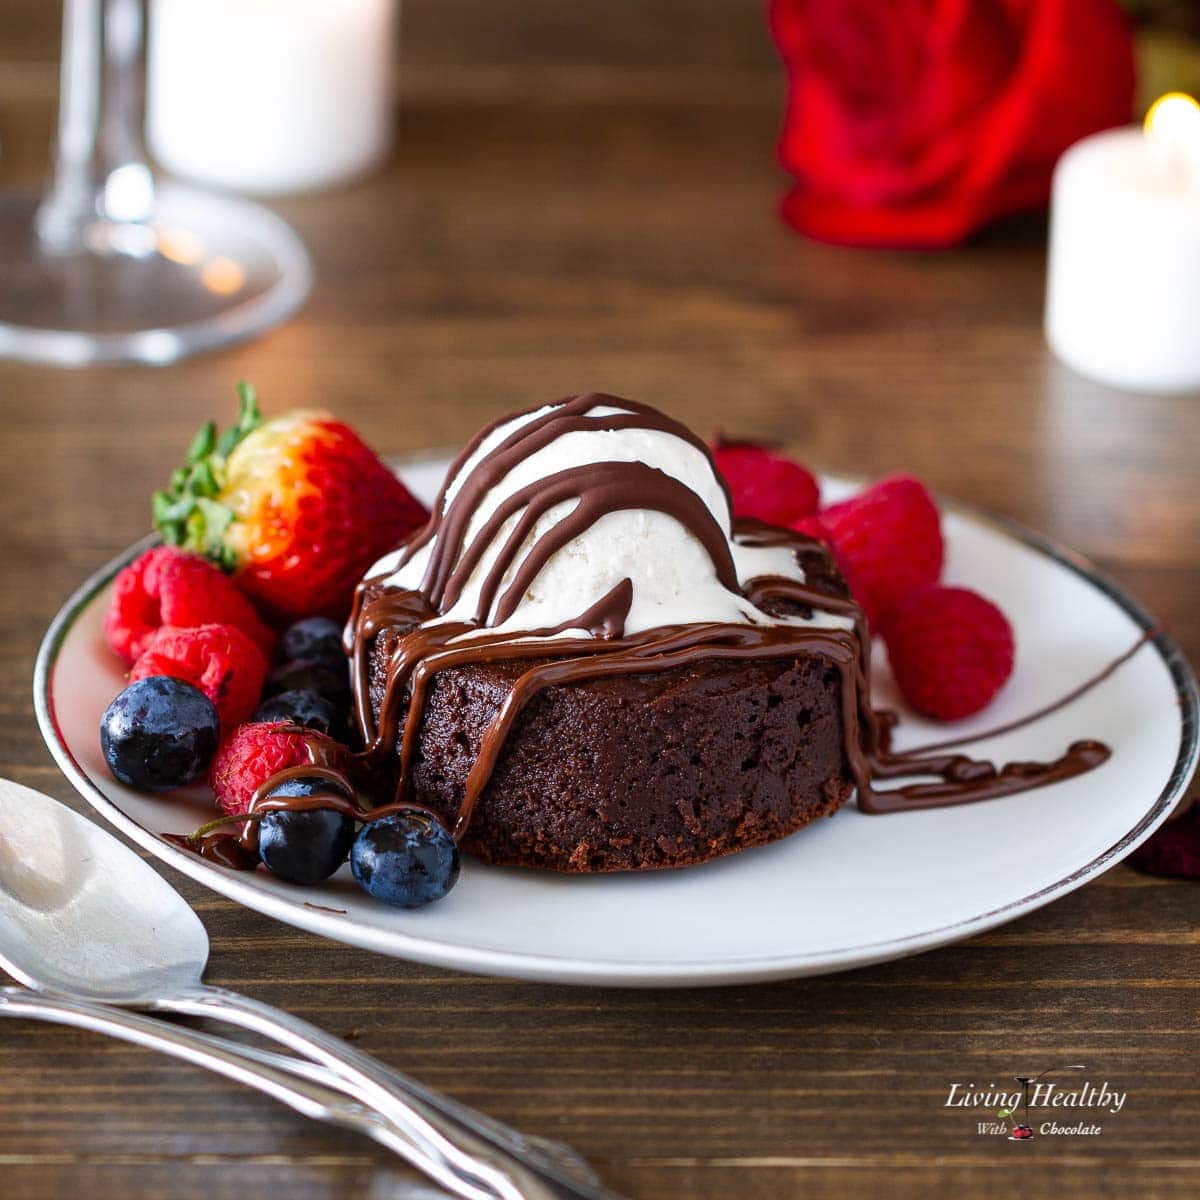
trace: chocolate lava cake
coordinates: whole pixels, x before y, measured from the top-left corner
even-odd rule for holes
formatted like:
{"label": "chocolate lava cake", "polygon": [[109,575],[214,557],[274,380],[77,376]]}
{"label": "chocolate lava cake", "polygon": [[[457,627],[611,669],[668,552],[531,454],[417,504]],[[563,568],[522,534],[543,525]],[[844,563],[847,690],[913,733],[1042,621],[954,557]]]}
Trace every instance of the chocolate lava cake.
{"label": "chocolate lava cake", "polygon": [[[830,815],[850,797],[854,786],[844,754],[840,673],[816,653],[738,662],[701,662],[672,670],[579,681],[543,689],[523,710],[508,735],[461,842],[462,849],[494,864],[547,868],[565,872],[598,872],[687,866],[785,837],[818,817]],[[526,662],[474,663],[437,672],[429,690],[411,770],[410,798],[454,821],[485,730],[521,673],[534,664]],[[370,704],[377,723],[392,656],[403,628],[392,627],[375,636],[368,649]],[[798,553],[809,585],[835,598],[849,594],[825,550],[812,543]],[[364,603],[380,596],[386,589],[378,583],[364,589]]]}

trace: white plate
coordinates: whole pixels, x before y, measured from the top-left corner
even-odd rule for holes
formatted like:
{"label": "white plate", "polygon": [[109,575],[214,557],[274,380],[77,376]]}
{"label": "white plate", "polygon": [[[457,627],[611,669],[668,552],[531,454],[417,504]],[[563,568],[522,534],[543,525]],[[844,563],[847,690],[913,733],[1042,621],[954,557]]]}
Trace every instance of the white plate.
{"label": "white plate", "polygon": [[[1197,759],[1197,682],[1174,642],[1159,633],[1102,685],[1036,726],[974,745],[971,751],[1000,760],[1056,757],[1073,740],[1094,736],[1113,746],[1112,759],[1092,773],[1026,794],[956,808],[871,817],[852,806],[782,842],[681,871],[587,877],[495,868],[468,860],[456,889],[442,902],[415,912],[388,909],[357,891],[346,870],[320,888],[296,888],[265,874],[228,871],[166,843],[157,834],[190,832],[211,812],[200,794],[153,798],[122,787],[108,774],[98,747],[98,717],[123,684],[122,671],[105,646],[101,626],[111,578],[146,542],[99,570],[65,605],[45,635],[35,672],[35,707],[50,752],[86,800],[113,824],[157,857],[230,898],[293,925],[379,952],[462,970],[559,982],[638,986],[693,986],[824,973],[913,954],[999,925],[1075,889],[1127,855],[1167,817],[1192,775]],[[1084,561],[1032,534],[953,506],[946,511],[947,579],[971,585],[997,600],[1013,621],[1019,646],[1015,676],[990,710],[953,731],[990,728],[1038,708],[1083,681],[1154,626],[1148,614]],[[408,463],[399,473],[428,502],[440,481],[447,459]],[[947,734],[945,728],[906,718],[896,740],[900,748]],[[877,702],[895,703],[885,669],[876,664]],[[845,481],[825,480],[827,497],[850,490]]]}

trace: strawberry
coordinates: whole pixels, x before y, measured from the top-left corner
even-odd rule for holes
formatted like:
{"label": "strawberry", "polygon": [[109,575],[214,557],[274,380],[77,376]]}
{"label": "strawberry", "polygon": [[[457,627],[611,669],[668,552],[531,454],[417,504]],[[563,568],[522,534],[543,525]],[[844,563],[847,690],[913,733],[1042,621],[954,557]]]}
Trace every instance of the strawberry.
{"label": "strawberry", "polygon": [[319,614],[342,620],[347,614],[354,587],[366,569],[428,516],[424,508],[350,428],[322,411],[296,410],[264,422],[252,387],[241,383],[238,423],[218,436],[216,424],[208,421],[192,442],[185,465],[174,473],[167,489],[154,494],[154,524],[168,544],[200,552],[234,575],[242,590],[278,619]]}

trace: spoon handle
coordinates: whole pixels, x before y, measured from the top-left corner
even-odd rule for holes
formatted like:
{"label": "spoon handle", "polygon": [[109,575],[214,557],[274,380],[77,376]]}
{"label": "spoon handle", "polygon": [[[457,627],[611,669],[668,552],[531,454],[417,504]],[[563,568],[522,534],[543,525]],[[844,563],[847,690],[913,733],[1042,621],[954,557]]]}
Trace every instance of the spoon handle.
{"label": "spoon handle", "polygon": [[464,1200],[495,1200],[497,1193],[464,1179],[453,1166],[374,1113],[315,1081],[247,1059],[236,1044],[122,1009],[34,993],[22,988],[0,988],[0,1016],[38,1019],[100,1033],[188,1061],[268,1095],[309,1118],[351,1129],[379,1142]]}
{"label": "spoon handle", "polygon": [[487,1121],[462,1105],[448,1111],[424,1098],[429,1094],[424,1088],[308,1022],[236,992],[204,985],[157,1001],[155,1009],[225,1021],[267,1037],[327,1067],[353,1086],[355,1098],[379,1112],[414,1140],[453,1166],[462,1176],[508,1200],[616,1200],[613,1194],[600,1186],[568,1174],[548,1156],[518,1139],[497,1137]]}

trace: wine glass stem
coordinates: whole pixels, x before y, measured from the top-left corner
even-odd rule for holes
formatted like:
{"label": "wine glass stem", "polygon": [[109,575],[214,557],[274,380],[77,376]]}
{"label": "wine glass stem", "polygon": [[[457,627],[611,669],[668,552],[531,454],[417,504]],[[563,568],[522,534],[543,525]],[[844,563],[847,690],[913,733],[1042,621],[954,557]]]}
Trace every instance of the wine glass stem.
{"label": "wine glass stem", "polygon": [[88,227],[97,220],[134,224],[148,220],[154,206],[154,180],[146,160],[143,143],[144,83],[143,59],[145,0],[65,0],[58,132],[52,182],[37,213],[37,231],[46,251],[62,253],[82,248]]}

